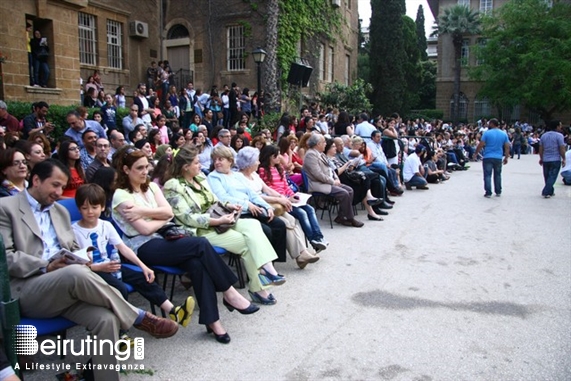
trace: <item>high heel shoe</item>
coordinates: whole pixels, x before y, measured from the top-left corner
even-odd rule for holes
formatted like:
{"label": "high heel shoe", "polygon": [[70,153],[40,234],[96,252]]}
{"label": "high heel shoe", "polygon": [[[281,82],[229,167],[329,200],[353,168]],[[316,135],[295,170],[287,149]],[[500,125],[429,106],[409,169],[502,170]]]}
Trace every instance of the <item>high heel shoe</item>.
{"label": "high heel shoe", "polygon": [[375,221],[383,221],[383,218],[379,217],[376,217],[369,214],[367,214],[367,216],[368,220]]}
{"label": "high heel shoe", "polygon": [[277,301],[271,293],[269,294],[267,298],[260,295],[256,292],[254,292],[248,291],[249,295],[250,295],[251,299],[254,303],[258,303],[264,305],[273,305],[277,303]]}
{"label": "high heel shoe", "polygon": [[213,333],[215,340],[219,342],[219,343],[226,344],[230,343],[231,339],[227,332],[222,335],[219,335],[214,332],[209,326],[206,326],[207,334]]}
{"label": "high heel shoe", "polygon": [[250,304],[247,308],[243,309],[236,308],[236,307],[232,305],[224,299],[223,298],[223,303],[226,308],[231,312],[235,310],[242,314],[252,314],[258,311],[260,307],[253,305],[255,304]]}
{"label": "high heel shoe", "polygon": [[286,280],[284,276],[279,274],[274,275],[269,273],[270,272],[265,271],[264,273],[259,273],[259,277],[260,281],[264,286],[268,285],[272,285],[276,286],[284,284]]}

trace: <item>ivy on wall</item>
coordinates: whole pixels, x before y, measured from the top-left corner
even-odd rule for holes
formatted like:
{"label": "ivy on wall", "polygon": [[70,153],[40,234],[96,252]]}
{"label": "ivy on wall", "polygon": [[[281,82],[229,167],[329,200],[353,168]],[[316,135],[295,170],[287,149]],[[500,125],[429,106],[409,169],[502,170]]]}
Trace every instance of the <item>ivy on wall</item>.
{"label": "ivy on wall", "polygon": [[344,22],[338,9],[333,6],[331,0],[282,0],[279,2],[280,8],[280,15],[278,25],[278,40],[277,53],[279,69],[284,83],[286,79],[290,64],[295,61],[298,56],[297,46],[299,41],[307,41],[313,37],[322,35],[333,42],[340,33],[341,27],[341,23]]}

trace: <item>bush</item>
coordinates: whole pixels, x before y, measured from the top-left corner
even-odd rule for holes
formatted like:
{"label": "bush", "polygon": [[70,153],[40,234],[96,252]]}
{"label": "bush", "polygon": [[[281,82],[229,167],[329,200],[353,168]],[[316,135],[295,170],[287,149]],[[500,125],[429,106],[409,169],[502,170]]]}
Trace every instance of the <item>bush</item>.
{"label": "bush", "polygon": [[[56,140],[65,133],[68,128],[68,125],[66,119],[66,115],[71,111],[76,109],[79,105],[65,106],[51,104],[48,111],[47,120],[53,123],[55,127],[53,135]],[[32,112],[32,102],[18,102],[11,101],[7,102],[8,112],[19,120],[21,120]],[[116,119],[118,128],[121,130],[122,122],[122,118],[129,114],[129,108],[117,108]],[[95,111],[100,110],[97,108],[88,109],[88,117],[91,119]]]}
{"label": "bush", "polygon": [[444,113],[442,110],[432,109],[425,109],[423,110],[415,110],[411,111],[409,115],[406,116],[407,119],[413,119],[422,118],[426,120],[426,121],[430,121],[436,119],[442,120],[443,118]]}
{"label": "bush", "polygon": [[252,136],[253,136],[260,131],[264,129],[269,129],[273,133],[278,127],[279,122],[282,114],[277,112],[271,112],[264,115],[252,130]]}

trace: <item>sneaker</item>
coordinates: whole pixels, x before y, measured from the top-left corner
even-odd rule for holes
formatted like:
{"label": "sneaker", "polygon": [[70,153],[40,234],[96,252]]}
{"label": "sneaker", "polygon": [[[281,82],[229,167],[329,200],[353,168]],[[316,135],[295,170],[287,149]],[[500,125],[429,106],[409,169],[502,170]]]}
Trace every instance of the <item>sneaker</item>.
{"label": "sneaker", "polygon": [[173,336],[178,330],[178,324],[172,320],[164,318],[160,318],[146,311],[145,314],[141,322],[141,323],[134,325],[135,328],[139,329],[148,333],[156,338],[165,338]]}
{"label": "sneaker", "polygon": [[176,322],[185,327],[190,323],[193,312],[194,312],[195,302],[192,296],[188,296],[182,305],[178,306],[174,308],[174,312],[169,313],[170,319]]}
{"label": "sneaker", "polygon": [[417,186],[416,189],[419,190],[428,190],[429,188],[429,187],[425,185],[423,186]]}
{"label": "sneaker", "polygon": [[486,194],[488,193],[484,194],[484,197],[489,198],[491,198],[491,194]]}
{"label": "sneaker", "polygon": [[134,339],[127,335],[129,334],[125,333],[121,335],[120,336],[120,340],[123,340],[129,343],[121,342],[119,347],[120,351],[124,352],[129,348],[133,348],[134,346]]}
{"label": "sneaker", "polygon": [[551,198],[551,195],[544,195],[543,197],[547,199]]}
{"label": "sneaker", "polygon": [[408,191],[412,190],[412,186],[408,184],[405,184],[406,190],[410,190]]}
{"label": "sneaker", "polygon": [[501,197],[501,193],[496,193],[495,196],[497,197]]}
{"label": "sneaker", "polygon": [[314,239],[316,240],[311,240],[310,242],[315,251],[318,253],[326,249],[327,247],[327,245],[320,239]]}

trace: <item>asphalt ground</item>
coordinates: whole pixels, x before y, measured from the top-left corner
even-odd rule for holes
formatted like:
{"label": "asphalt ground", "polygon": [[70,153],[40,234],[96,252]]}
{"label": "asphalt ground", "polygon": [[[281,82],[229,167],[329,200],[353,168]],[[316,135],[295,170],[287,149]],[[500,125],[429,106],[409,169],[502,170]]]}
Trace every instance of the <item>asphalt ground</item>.
{"label": "asphalt ground", "polygon": [[[273,306],[262,306],[258,313],[247,316],[228,312],[219,300],[222,322],[233,340],[229,345],[219,344],[198,325],[196,316],[187,328],[181,328],[173,338],[157,340],[133,328],[129,333],[145,338],[145,360],[126,362],[145,365],[145,373],[129,372],[122,380],[452,380],[571,380],[571,189],[558,179],[553,199],[542,199],[543,179],[537,156],[523,155],[521,160],[511,160],[503,169],[503,193],[501,197],[484,198],[481,163],[472,163],[469,171],[455,172],[447,183],[430,186],[428,191],[406,191],[383,222],[368,221],[362,209],[356,217],[366,225],[359,229],[335,225],[332,230],[326,217],[321,222],[323,232],[330,245],[320,261],[300,271],[292,260],[275,265],[287,278],[287,283],[272,290],[279,303]],[[26,380],[54,380],[54,372],[35,371],[25,373]],[[143,308],[148,308],[148,302],[132,293],[130,301]],[[187,293],[178,282],[174,302],[181,302]],[[85,329],[77,327],[69,331],[69,337],[85,337]],[[41,357],[36,360],[43,363],[60,360]],[[67,362],[82,361],[68,355]]]}

